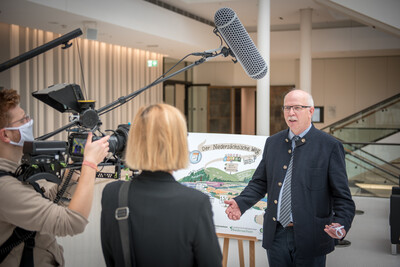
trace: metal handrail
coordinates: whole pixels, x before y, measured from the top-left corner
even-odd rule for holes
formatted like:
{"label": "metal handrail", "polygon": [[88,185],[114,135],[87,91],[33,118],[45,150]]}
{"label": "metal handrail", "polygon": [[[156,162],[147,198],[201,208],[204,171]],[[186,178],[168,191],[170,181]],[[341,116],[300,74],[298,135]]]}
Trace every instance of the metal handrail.
{"label": "metal handrail", "polygon": [[[363,117],[365,117],[372,114],[377,112],[379,110],[375,110],[378,108],[388,103],[391,105],[400,101],[400,93],[399,93],[380,102],[358,112],[346,117],[343,119],[324,127],[320,130],[324,130],[330,128],[334,128],[335,125],[338,125],[350,120],[355,117],[363,115],[371,111],[374,111],[367,115]],[[390,103],[391,101],[398,99],[394,103]],[[354,120],[350,122],[354,122],[356,120]]]}
{"label": "metal handrail", "polygon": [[342,144],[347,144],[352,145],[350,144],[361,145],[365,145],[363,146],[370,145],[387,145],[400,146],[400,143],[386,143],[370,142],[346,142],[342,141],[341,140]]}

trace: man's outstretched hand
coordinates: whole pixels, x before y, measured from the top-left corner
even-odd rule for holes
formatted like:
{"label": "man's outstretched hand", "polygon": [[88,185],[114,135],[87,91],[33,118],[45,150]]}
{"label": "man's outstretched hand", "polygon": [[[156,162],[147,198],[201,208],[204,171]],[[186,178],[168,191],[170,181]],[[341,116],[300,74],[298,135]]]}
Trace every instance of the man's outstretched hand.
{"label": "man's outstretched hand", "polygon": [[224,203],[230,206],[227,207],[227,208],[225,212],[227,215],[229,219],[234,220],[239,220],[241,216],[241,212],[238,205],[237,204],[235,200],[231,199],[232,200],[225,200]]}

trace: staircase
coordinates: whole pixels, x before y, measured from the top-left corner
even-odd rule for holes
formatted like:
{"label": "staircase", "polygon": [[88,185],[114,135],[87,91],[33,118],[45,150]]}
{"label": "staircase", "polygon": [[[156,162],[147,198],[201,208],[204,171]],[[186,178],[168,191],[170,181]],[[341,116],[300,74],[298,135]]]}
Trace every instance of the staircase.
{"label": "staircase", "polygon": [[384,197],[390,197],[392,186],[399,186],[400,168],[400,93],[372,106],[321,129],[332,135],[343,143],[346,154],[346,166],[349,179],[349,185],[353,195]]}

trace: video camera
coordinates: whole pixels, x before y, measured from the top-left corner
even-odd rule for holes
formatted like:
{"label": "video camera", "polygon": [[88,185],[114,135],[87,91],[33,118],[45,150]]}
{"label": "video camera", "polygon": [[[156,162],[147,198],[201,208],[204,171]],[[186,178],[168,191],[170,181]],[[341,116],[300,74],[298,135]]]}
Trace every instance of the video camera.
{"label": "video camera", "polygon": [[[122,158],[124,150],[128,136],[130,127],[130,124],[122,124],[117,126],[118,127],[110,137],[108,141],[109,143],[109,151],[115,156]],[[83,159],[84,148],[86,143],[87,137],[87,133],[71,133],[68,138],[68,151],[70,156],[73,161],[77,162],[81,162]],[[93,136],[92,141],[96,141],[102,138],[99,136]]]}
{"label": "video camera", "polygon": [[[68,112],[72,113],[69,124],[53,132],[40,137],[33,141],[24,143],[22,163],[20,168],[19,175],[22,180],[26,180],[33,181],[44,178],[49,181],[59,184],[61,181],[60,176],[62,168],[76,169],[80,168],[82,164],[85,146],[87,138],[89,132],[93,132],[93,142],[105,136],[100,131],[101,122],[98,113],[94,108],[94,101],[84,99],[80,86],[75,84],[56,84],[40,91],[32,92],[33,96],[46,104],[63,113]],[[109,140],[109,156],[106,161],[98,165],[107,166],[115,166],[116,173],[98,173],[98,177],[111,178],[115,177],[119,178],[122,165],[122,160],[128,137],[130,128],[130,124],[119,124],[116,130],[112,130]],[[48,138],[66,129],[69,133],[67,142],[63,141],[44,141]],[[94,133],[98,131],[100,135]]]}

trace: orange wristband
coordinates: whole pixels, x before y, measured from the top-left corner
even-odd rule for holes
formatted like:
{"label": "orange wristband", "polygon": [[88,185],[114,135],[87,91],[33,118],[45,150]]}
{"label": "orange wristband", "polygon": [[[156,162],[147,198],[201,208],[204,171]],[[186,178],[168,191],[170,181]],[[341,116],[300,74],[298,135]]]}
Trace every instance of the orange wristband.
{"label": "orange wristband", "polygon": [[96,170],[97,173],[98,171],[97,165],[91,162],[85,160],[84,162],[83,160],[82,166],[85,165],[92,168],[92,169]]}

